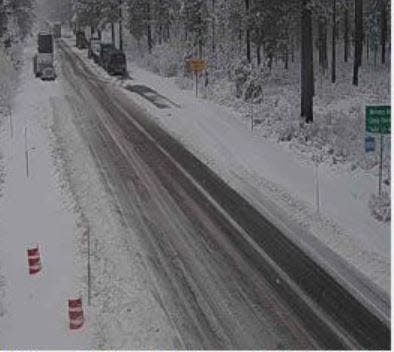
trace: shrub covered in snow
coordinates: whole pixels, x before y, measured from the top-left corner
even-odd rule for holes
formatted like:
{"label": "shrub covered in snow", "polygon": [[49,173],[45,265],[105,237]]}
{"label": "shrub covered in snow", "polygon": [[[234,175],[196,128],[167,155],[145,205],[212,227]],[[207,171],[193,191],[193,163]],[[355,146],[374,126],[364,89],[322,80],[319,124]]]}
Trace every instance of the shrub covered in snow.
{"label": "shrub covered in snow", "polygon": [[380,221],[387,222],[391,220],[391,205],[390,196],[388,192],[383,192],[381,196],[376,195],[372,195],[369,201],[369,207],[372,214],[376,219]]}
{"label": "shrub covered in snow", "polygon": [[139,43],[133,45],[129,48],[130,54],[140,66],[144,67],[155,73],[165,77],[174,77],[182,72],[185,54],[187,53],[187,49],[183,43],[172,41],[174,42],[164,42],[161,44],[154,47],[151,53],[147,53],[141,54],[141,51],[138,49]]}
{"label": "shrub covered in snow", "polygon": [[236,88],[236,97],[248,102],[252,101],[255,103],[262,98],[263,87],[265,80],[269,73],[265,68],[265,66],[255,67],[247,62],[243,60],[235,64],[231,69],[229,74],[232,81],[234,81]]}

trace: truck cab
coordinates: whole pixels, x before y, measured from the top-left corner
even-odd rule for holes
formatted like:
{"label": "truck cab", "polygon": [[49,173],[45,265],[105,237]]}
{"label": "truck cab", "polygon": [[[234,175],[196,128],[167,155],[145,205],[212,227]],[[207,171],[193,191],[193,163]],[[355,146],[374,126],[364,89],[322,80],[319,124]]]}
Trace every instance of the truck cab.
{"label": "truck cab", "polygon": [[100,64],[109,74],[114,75],[125,75],[127,71],[126,57],[124,53],[116,48],[111,44],[101,44],[100,59]]}

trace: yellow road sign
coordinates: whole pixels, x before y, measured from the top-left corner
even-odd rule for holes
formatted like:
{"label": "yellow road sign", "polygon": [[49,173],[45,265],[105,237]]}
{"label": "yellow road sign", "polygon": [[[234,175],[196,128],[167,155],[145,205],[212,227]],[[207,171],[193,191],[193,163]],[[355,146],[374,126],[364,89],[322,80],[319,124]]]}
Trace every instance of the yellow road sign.
{"label": "yellow road sign", "polygon": [[202,59],[197,58],[193,58],[186,61],[190,68],[192,72],[198,73],[205,70],[207,66],[207,61]]}

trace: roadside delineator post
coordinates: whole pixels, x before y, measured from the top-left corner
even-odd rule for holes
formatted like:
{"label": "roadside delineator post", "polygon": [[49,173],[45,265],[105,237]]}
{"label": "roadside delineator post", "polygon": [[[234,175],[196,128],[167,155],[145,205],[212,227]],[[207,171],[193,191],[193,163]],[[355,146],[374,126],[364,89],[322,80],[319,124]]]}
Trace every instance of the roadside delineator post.
{"label": "roadside delineator post", "polygon": [[36,248],[28,249],[27,252],[29,268],[29,274],[32,275],[36,274],[41,271],[41,262],[39,249],[38,244]]}
{"label": "roadside delineator post", "polygon": [[78,299],[69,299],[68,301],[69,317],[69,327],[71,330],[75,330],[79,329],[83,326],[84,322],[84,317],[82,305],[82,299],[80,298]]}

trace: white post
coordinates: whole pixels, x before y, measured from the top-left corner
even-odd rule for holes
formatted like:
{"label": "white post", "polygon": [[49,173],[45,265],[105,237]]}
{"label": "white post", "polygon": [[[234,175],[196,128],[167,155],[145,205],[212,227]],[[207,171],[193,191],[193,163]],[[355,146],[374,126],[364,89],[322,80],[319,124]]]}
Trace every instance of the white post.
{"label": "white post", "polygon": [[87,233],[87,238],[88,256],[88,261],[87,265],[88,275],[88,304],[90,307],[91,303],[91,250],[90,235],[90,231],[88,228]]}
{"label": "white post", "polygon": [[320,215],[320,194],[319,187],[319,175],[318,168],[319,170],[319,165],[318,161],[316,161],[315,166],[315,184],[316,188],[315,192],[316,202],[316,206],[317,214]]}
{"label": "white post", "polygon": [[254,129],[254,107],[252,103],[250,106],[251,107],[250,111],[251,117],[251,130],[253,133]]}
{"label": "white post", "polygon": [[25,152],[26,168],[26,176],[29,177],[29,156],[27,136],[27,127],[25,127]]}
{"label": "white post", "polygon": [[12,112],[10,109],[9,113],[9,117],[10,129],[10,135],[12,139],[14,134],[13,119]]}

